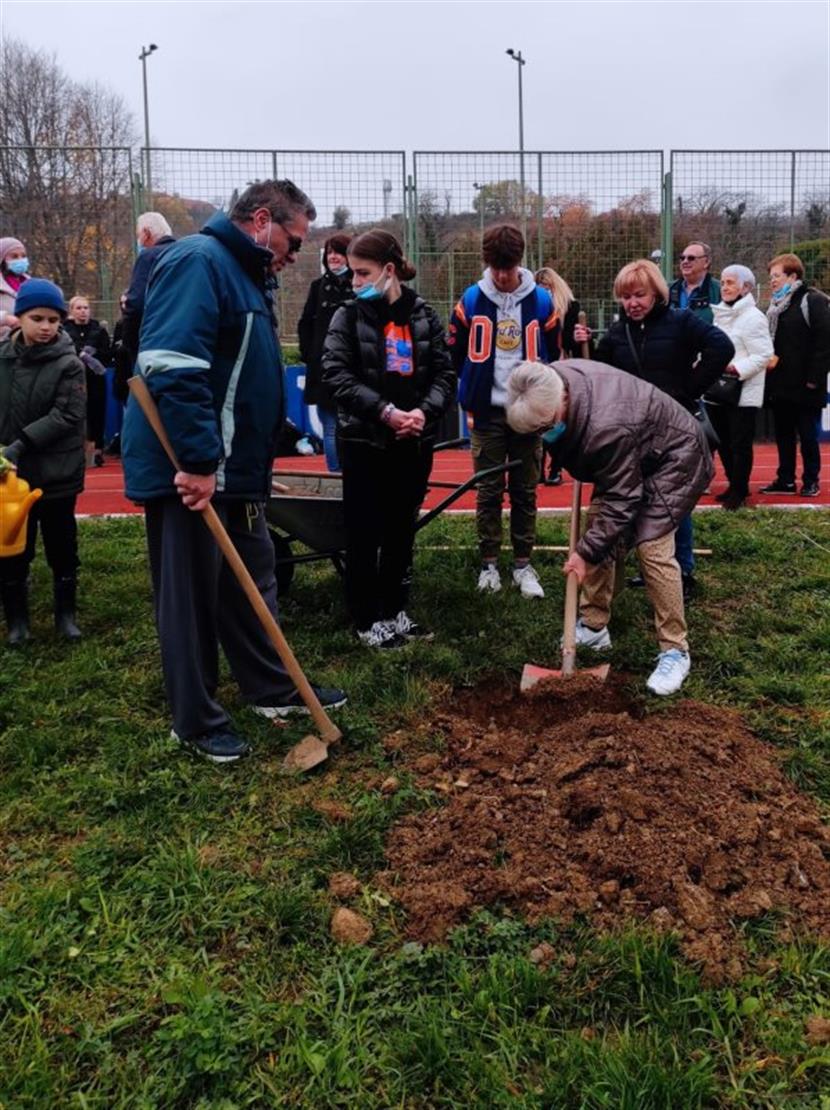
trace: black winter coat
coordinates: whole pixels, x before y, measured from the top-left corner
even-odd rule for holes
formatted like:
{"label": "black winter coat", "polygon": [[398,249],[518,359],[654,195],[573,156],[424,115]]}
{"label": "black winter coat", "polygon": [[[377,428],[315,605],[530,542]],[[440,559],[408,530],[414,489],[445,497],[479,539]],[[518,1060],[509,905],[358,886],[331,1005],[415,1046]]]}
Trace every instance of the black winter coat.
{"label": "black winter coat", "polygon": [[[394,432],[380,420],[388,400],[386,389],[386,356],[383,324],[373,303],[354,300],[339,308],[333,318],[325,340],[323,354],[323,381],[337,405],[339,436],[346,440],[366,442],[381,449],[395,442]],[[412,387],[427,421],[421,439],[435,438],[437,422],[456,397],[456,378],[443,327],[434,309],[416,295],[409,323],[412,335],[414,362]]]}
{"label": "black winter coat", "polygon": [[622,311],[619,320],[612,324],[597,345],[595,360],[620,368],[652,384],[667,393],[691,412],[696,411],[698,399],[719,377],[734,355],[734,345],[723,331],[688,310],[673,309],[658,303],[641,322],[631,321]]}
{"label": "black winter coat", "polygon": [[0,344],[0,443],[7,445],[19,438],[25,443],[25,450],[18,461],[18,474],[34,488],[42,488],[45,500],[79,493],[83,489],[85,466],[84,446],[86,403],[84,366],[76,356],[70,337],[60,331],[54,343],[25,346],[18,331]]}
{"label": "black winter coat", "polygon": [[331,320],[339,307],[354,297],[351,282],[351,270],[339,277],[327,270],[325,274],[311,283],[307,299],[298,326],[300,356],[306,367],[304,398],[306,404],[318,404],[329,408],[333,406],[331,397],[322,380],[322,356],[324,343]]}
{"label": "black winter coat", "polygon": [[[767,374],[765,402],[773,406],[778,401],[820,410],[826,403],[827,375],[830,370],[830,300],[820,292],[803,286],[796,290],[787,309],[779,316],[774,341],[774,350],[778,360],[776,366]],[[804,317],[802,301],[806,295],[808,302],[809,326]]]}
{"label": "black winter coat", "polygon": [[78,355],[85,346],[91,346],[94,350],[94,356],[105,368],[111,366],[111,346],[108,332],[97,320],[91,319],[85,324],[81,325],[67,318],[63,325],[63,329],[72,340]]}

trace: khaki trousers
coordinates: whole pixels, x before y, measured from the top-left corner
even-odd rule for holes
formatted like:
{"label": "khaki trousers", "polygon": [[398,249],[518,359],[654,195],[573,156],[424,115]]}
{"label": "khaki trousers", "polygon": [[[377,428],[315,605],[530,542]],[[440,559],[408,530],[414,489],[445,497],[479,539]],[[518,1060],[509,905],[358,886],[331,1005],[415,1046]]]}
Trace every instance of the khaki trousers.
{"label": "khaki trousers", "polygon": [[[675,531],[657,539],[642,543],[636,549],[647,595],[654,610],[654,623],[660,650],[664,651],[675,648],[688,653],[688,645],[680,567],[675,558]],[[602,564],[589,564],[580,597],[580,616],[584,624],[594,629],[605,627],[610,619],[612,601],[615,594],[615,583],[624,580],[616,560],[610,559]]]}

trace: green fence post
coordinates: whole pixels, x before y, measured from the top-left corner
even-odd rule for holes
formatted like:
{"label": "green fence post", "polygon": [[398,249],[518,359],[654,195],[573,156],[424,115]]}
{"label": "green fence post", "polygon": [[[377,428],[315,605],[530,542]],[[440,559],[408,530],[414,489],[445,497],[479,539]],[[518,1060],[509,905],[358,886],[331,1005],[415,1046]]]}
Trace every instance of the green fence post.
{"label": "green fence post", "polygon": [[543,218],[544,206],[543,189],[542,156],[541,152],[537,153],[538,173],[537,223],[537,249],[536,270],[542,268],[544,264],[543,231]]}
{"label": "green fence post", "polygon": [[796,151],[791,151],[791,179],[790,202],[790,250],[792,253],[795,243],[795,203],[796,181]]}
{"label": "green fence post", "polygon": [[662,196],[661,229],[662,246],[661,267],[663,275],[670,284],[674,271],[673,256],[673,204],[672,181],[672,169],[663,175]]}

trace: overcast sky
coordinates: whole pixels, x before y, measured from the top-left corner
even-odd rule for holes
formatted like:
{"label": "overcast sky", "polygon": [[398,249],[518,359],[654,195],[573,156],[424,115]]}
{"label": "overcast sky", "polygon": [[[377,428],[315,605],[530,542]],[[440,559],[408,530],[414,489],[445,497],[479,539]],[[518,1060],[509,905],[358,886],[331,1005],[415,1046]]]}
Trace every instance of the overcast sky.
{"label": "overcast sky", "polygon": [[524,54],[525,147],[529,150],[827,148],[830,144],[830,0],[715,0],[711,2],[537,2],[429,2],[204,2],[0,0],[0,31],[55,54],[62,68],[76,79],[96,79],[122,94],[143,130],[140,48],[154,41],[160,49],[148,60],[151,132],[154,145],[169,146],[334,149],[509,150],[517,148],[517,64],[504,53],[509,46]]}

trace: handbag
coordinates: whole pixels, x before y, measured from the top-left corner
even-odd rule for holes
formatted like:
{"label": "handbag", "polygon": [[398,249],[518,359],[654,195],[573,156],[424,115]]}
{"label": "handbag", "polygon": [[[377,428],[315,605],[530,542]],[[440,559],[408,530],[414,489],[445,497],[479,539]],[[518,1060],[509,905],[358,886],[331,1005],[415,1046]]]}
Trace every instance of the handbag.
{"label": "handbag", "polygon": [[703,398],[706,402],[720,405],[737,406],[740,400],[743,383],[738,376],[723,374],[703,393]]}

